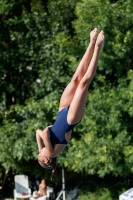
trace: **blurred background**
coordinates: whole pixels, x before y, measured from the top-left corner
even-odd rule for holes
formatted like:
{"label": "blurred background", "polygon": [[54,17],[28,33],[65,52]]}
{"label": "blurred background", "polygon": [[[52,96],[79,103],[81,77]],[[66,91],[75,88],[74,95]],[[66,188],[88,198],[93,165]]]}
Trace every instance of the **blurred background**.
{"label": "blurred background", "polygon": [[[130,0],[61,0],[0,0],[0,176],[1,194],[5,196],[13,196],[14,176],[17,174],[27,174],[32,185],[35,181],[45,177],[48,185],[54,188],[57,194],[61,187],[61,166],[64,165],[65,171],[66,186],[69,190],[76,186],[80,189],[78,200],[107,200],[118,200],[118,195],[133,186],[133,2]],[[47,125],[51,125],[56,118],[60,97],[65,87],[70,80],[89,43],[90,31],[96,27],[99,31],[104,30],[106,39],[103,51],[101,52],[96,75],[89,89],[85,115],[82,121],[74,130],[71,141],[60,156],[58,160],[58,167],[54,176],[54,182],[50,180],[51,171],[47,171],[40,167],[37,161],[38,152],[35,134],[36,129],[44,129]]]}

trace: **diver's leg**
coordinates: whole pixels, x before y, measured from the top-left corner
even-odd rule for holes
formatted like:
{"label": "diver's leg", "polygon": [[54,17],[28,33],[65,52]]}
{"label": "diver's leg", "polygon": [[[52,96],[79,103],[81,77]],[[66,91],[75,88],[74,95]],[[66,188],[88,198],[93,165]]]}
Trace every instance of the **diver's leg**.
{"label": "diver's leg", "polygon": [[85,53],[76,70],[70,82],[65,89],[61,97],[60,101],[59,110],[63,109],[65,107],[70,105],[74,96],[74,95],[79,83],[83,77],[87,70],[92,56],[95,44],[98,32],[97,28],[95,28],[92,32],[91,30],[90,37],[90,43]]}
{"label": "diver's leg", "polygon": [[67,119],[69,124],[74,124],[80,121],[83,116],[85,107],[85,105],[88,93],[88,89],[91,82],[95,74],[97,67],[98,60],[100,52],[101,48],[102,49],[104,41],[104,33],[105,32],[101,31],[98,36],[95,46],[94,51],[94,53],[89,66],[85,74],[81,80],[78,86],[72,101],[70,105],[70,106]]}

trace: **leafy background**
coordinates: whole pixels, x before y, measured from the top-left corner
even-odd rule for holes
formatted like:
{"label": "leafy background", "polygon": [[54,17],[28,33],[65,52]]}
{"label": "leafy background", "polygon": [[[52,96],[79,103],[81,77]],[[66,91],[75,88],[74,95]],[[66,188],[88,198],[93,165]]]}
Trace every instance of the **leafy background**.
{"label": "leafy background", "polygon": [[[94,177],[98,177],[108,183],[107,176],[116,183],[118,181],[119,189],[117,189],[116,197],[111,195],[110,188],[101,189],[104,186],[94,186],[99,195],[103,194],[102,199],[118,199],[118,195],[127,187],[128,188],[132,181],[133,165],[133,77],[133,59],[132,55],[133,49],[133,8],[131,0],[100,0],[96,1],[92,0],[55,0],[29,0],[31,1],[23,0],[14,1],[0,0],[0,107],[0,169],[1,185],[5,170],[9,171],[8,182],[13,182],[13,176],[17,173],[22,173],[27,174],[31,177],[39,178],[43,175],[49,177],[50,173],[41,169],[37,162],[37,147],[35,135],[35,131],[53,123],[57,114],[60,96],[64,88],[68,83],[85,51],[89,42],[89,33],[96,26],[99,30],[104,30],[106,38],[105,45],[100,57],[97,73],[91,85],[88,96],[85,115],[80,124],[76,127],[69,145],[59,157],[58,166],[65,165],[67,172],[67,180],[70,181],[74,177],[79,179],[79,185],[85,185],[84,181],[88,176],[95,181]],[[93,197],[90,188],[86,196],[92,199],[97,199],[96,192]],[[58,170],[55,180],[55,186],[60,183],[60,175]],[[80,195],[83,200],[85,196]]]}

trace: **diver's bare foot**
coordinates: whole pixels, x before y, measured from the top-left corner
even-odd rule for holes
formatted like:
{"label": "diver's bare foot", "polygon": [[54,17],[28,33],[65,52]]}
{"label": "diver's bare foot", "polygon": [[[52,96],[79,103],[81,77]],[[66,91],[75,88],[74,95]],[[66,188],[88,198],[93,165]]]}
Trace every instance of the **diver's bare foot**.
{"label": "diver's bare foot", "polygon": [[95,45],[98,34],[98,30],[99,29],[95,28],[90,32],[90,44],[91,42],[94,46]]}
{"label": "diver's bare foot", "polygon": [[105,36],[104,35],[104,31],[102,30],[98,35],[95,46],[96,49],[97,47],[100,51],[104,46],[104,42]]}

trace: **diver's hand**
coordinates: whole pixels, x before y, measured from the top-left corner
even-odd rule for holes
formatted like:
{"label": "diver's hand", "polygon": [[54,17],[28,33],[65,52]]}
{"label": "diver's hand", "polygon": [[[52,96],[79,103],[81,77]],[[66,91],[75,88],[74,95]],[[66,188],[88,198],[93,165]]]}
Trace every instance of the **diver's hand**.
{"label": "diver's hand", "polygon": [[43,130],[43,134],[48,133],[49,133],[50,130],[52,126],[51,124],[50,126],[48,126]]}

